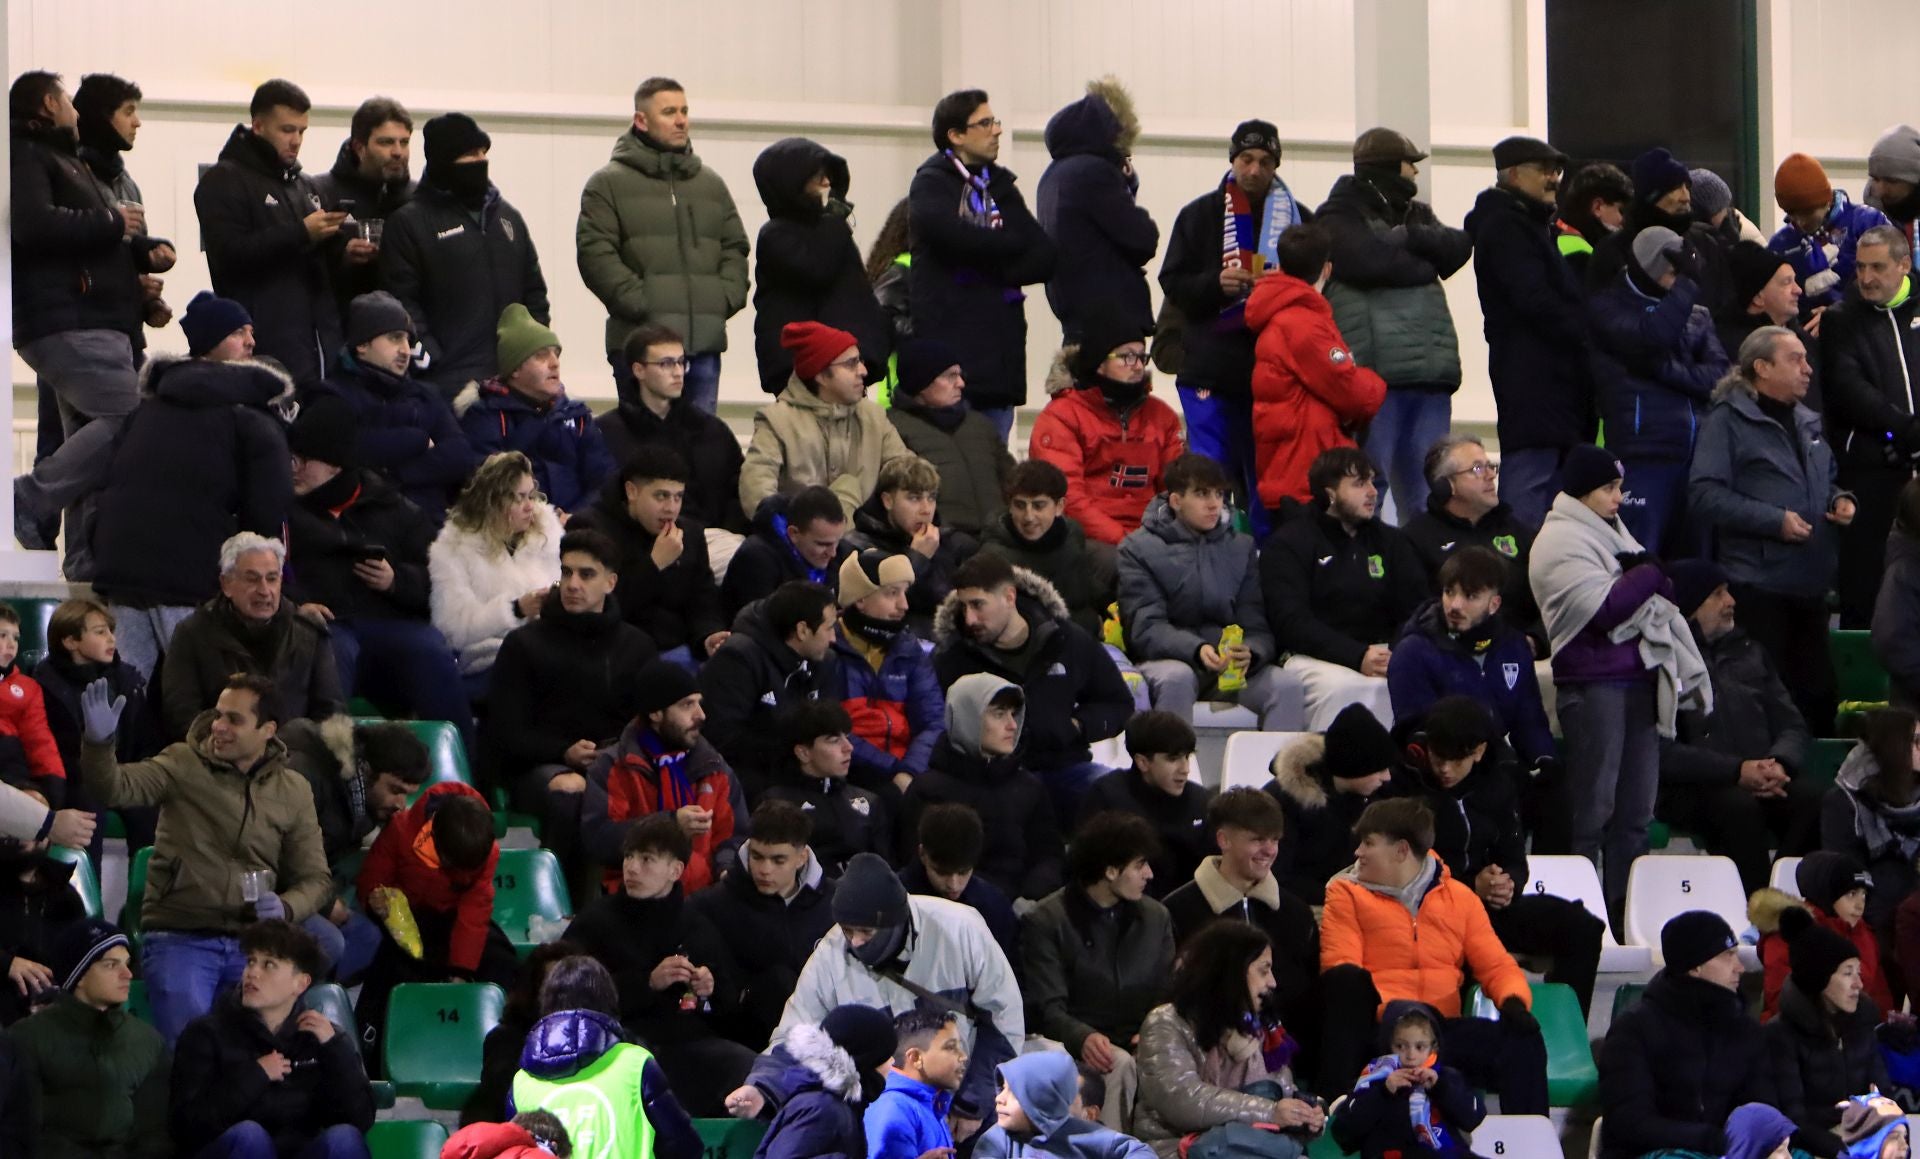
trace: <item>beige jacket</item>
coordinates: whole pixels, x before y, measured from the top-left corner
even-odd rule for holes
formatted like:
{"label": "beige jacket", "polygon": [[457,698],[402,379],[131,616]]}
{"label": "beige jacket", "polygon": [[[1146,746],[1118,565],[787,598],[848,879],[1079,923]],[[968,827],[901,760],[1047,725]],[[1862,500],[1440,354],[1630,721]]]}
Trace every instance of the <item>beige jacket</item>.
{"label": "beige jacket", "polygon": [[754,431],[739,475],[741,507],[751,516],[761,501],[778,492],[789,492],[813,485],[827,486],[839,496],[848,519],[874,493],[882,464],[889,459],[911,453],[881,408],[866,398],[851,405],[829,405],[795,377],[775,401],[755,414]]}

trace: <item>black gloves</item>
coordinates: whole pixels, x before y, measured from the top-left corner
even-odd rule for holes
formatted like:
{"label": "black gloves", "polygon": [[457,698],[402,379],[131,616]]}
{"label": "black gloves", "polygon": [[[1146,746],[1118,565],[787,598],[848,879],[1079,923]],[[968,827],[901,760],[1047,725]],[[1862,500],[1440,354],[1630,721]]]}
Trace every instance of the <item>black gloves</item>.
{"label": "black gloves", "polygon": [[1668,259],[1676,274],[1698,283],[1702,272],[1702,261],[1697,247],[1691,242],[1684,240],[1679,244],[1665,251],[1664,256]]}
{"label": "black gloves", "polygon": [[1660,562],[1651,552],[1643,551],[1637,553],[1627,552],[1617,553],[1616,558],[1624,572],[1644,564],[1650,564],[1659,568]]}
{"label": "black gloves", "polygon": [[1537,1032],[1540,1028],[1538,1022],[1521,998],[1514,996],[1503,1000],[1499,1007],[1500,1021],[1515,1033]]}

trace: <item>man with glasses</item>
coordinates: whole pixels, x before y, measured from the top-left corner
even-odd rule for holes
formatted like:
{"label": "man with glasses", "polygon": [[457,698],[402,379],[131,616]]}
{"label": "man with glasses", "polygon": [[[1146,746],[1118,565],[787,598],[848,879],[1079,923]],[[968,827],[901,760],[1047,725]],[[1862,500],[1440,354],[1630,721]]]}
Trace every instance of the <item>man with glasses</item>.
{"label": "man with glasses", "polygon": [[687,400],[694,408],[712,415],[716,409],[721,356],[727,346],[726,321],[747,303],[749,242],[725,181],[693,152],[690,140],[688,100],[682,84],[667,77],[652,77],[636,89],[632,126],[616,141],[610,162],[591,177],[583,190],[576,234],[577,263],[586,286],[607,306],[606,344],[619,399],[629,402],[637,391],[623,345],[633,327],[650,322],[671,326],[685,338],[692,363],[686,377]]}
{"label": "man with glasses", "polygon": [[1003,128],[983,90],[965,90],[942,97],[933,112],[932,135],[936,150],[916,171],[909,192],[912,262],[909,281],[915,336],[938,340],[967,354],[966,398],[970,406],[992,420],[1004,440],[1012,429],[1014,408],[1026,401],[1026,324],[1022,286],[1047,280],[1055,262],[1055,247],[1027,207],[1011,172],[997,165]]}
{"label": "man with glasses", "polygon": [[829,488],[840,500],[848,518],[874,493],[883,462],[910,452],[881,409],[865,397],[866,366],[853,334],[815,322],[794,322],[783,327],[780,344],[792,353],[795,377],[773,403],[755,414],[754,431],[740,474],[739,497],[743,510],[753,511],[768,497],[815,485]]}
{"label": "man with glasses", "polygon": [[1445,562],[1464,547],[1483,547],[1499,555],[1506,563],[1508,577],[1500,592],[1506,621],[1529,635],[1534,659],[1545,659],[1548,641],[1527,578],[1534,530],[1518,518],[1501,494],[1499,466],[1490,461],[1480,437],[1468,434],[1451,434],[1435,443],[1426,453],[1423,472],[1430,489],[1425,509],[1401,528],[1426,567],[1429,580],[1435,584]]}

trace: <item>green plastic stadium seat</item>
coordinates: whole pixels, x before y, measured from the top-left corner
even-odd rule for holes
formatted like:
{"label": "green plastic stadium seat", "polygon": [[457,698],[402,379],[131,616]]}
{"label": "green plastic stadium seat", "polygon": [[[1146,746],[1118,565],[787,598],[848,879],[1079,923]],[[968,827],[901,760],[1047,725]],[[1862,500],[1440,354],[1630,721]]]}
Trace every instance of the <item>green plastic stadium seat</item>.
{"label": "green plastic stadium seat", "polygon": [[1343,1152],[1329,1131],[1318,1136],[1311,1142],[1306,1151],[1307,1159],[1356,1159],[1349,1153]]}
{"label": "green plastic stadium seat", "polygon": [[[1547,1051],[1549,1100],[1553,1107],[1569,1107],[1593,1101],[1597,1096],[1598,1073],[1587,1032],[1587,1024],[1571,987],[1564,984],[1537,983],[1532,986],[1532,1013],[1540,1024]],[[1478,985],[1471,987],[1465,1009],[1472,1010],[1481,997]]]}
{"label": "green plastic stadium seat", "polygon": [[1620,986],[1614,996],[1611,1018],[1615,1022],[1644,995],[1647,985],[1636,983],[1628,983]]}
{"label": "green plastic stadium seat", "polygon": [[495,892],[493,919],[511,939],[521,957],[526,957],[538,943],[531,940],[528,930],[529,918],[535,915],[550,919],[560,919],[572,914],[572,905],[564,875],[556,856],[547,849],[504,850],[500,852],[494,880]]}
{"label": "green plastic stadium seat", "polygon": [[478,1084],[485,1036],[499,1023],[504,1006],[504,992],[497,986],[481,983],[402,984],[393,990],[385,1028],[383,1052],[387,1075],[399,1095],[419,1098],[433,1110],[459,1110]]}
{"label": "green plastic stadium seat", "polygon": [[449,1137],[446,1127],[433,1120],[389,1120],[375,1123],[367,1133],[366,1139],[372,1159],[437,1159]]}
{"label": "green plastic stadium seat", "polygon": [[760,1120],[740,1120],[729,1118],[695,1119],[693,1123],[703,1145],[704,1159],[750,1159],[758,1147],[766,1131],[768,1123]]}
{"label": "green plastic stadium seat", "polygon": [[140,943],[142,905],[153,847],[149,845],[137,851],[130,860],[126,901],[117,923],[137,950]]}
{"label": "green plastic stadium seat", "polygon": [[510,798],[505,789],[496,786],[489,791],[489,798],[494,813],[496,837],[504,838],[512,828],[527,828],[538,838],[543,830],[541,820],[538,816],[510,811]]}
{"label": "green plastic stadium seat", "polygon": [[309,987],[304,997],[306,1008],[322,1013],[339,1028],[350,1035],[356,1035],[356,1022],[351,1001],[345,990],[335,983],[315,983]]}
{"label": "green plastic stadium seat", "polygon": [[1837,678],[1837,696],[1840,701],[1887,701],[1889,689],[1888,678],[1872,648],[1869,630],[1836,630],[1829,631],[1829,648]]}
{"label": "green plastic stadium seat", "polygon": [[72,885],[82,900],[88,917],[97,919],[103,917],[103,903],[101,889],[91,862],[84,851],[60,846],[51,846],[48,851],[50,857],[73,865]]}
{"label": "green plastic stadium seat", "polygon": [[53,612],[61,601],[49,598],[21,598],[10,598],[5,601],[17,612],[20,618],[21,635],[17,660],[21,671],[30,671],[45,654],[48,648],[47,625]]}

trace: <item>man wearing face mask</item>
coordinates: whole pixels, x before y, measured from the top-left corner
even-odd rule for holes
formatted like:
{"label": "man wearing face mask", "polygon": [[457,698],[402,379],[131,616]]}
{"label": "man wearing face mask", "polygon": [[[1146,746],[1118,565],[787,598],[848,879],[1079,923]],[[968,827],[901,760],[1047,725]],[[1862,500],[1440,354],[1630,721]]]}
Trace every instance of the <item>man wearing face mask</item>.
{"label": "man wearing face mask", "polygon": [[1863,200],[1868,205],[1881,211],[1907,238],[1910,248],[1920,239],[1916,234],[1920,219],[1920,131],[1907,123],[1891,127],[1875,141],[1868,158],[1869,179]]}
{"label": "man wearing face mask", "polygon": [[769,1117],[784,1089],[779,1077],[788,1061],[782,1048],[795,1025],[818,1022],[837,1006],[855,1002],[897,1012],[928,1006],[954,1010],[970,1061],[953,1105],[956,1138],[967,1138],[992,1109],[997,1065],[1011,1058],[1026,1035],[1022,998],[1011,967],[979,914],[968,906],[940,898],[908,894],[882,857],[863,853],[850,861],[830,903],[837,925],[820,940],[806,964],[766,1052],[758,1057],[745,1085],[726,1097],[727,1110],[737,1118]]}
{"label": "man wearing face mask", "polygon": [[1441,283],[1465,265],[1472,253],[1473,240],[1466,231],[1441,224],[1426,203],[1416,199],[1417,162],[1427,158],[1405,135],[1383,127],[1365,131],[1354,143],[1352,174],[1338,178],[1317,215],[1332,237],[1333,276],[1325,291],[1336,322],[1358,364],[1374,370],[1388,385],[1388,393],[1368,429],[1365,447],[1378,464],[1401,523],[1424,509],[1427,488],[1420,466],[1426,448],[1450,429],[1451,397],[1461,383],[1457,334]]}
{"label": "man wearing face mask", "polygon": [[490,136],[465,114],[452,111],[430,120],[424,128],[426,167],[414,201],[389,219],[380,249],[381,279],[414,319],[415,335],[427,355],[421,374],[449,398],[469,381],[484,381],[505,369],[497,364],[496,325],[507,306],[519,303],[543,326],[550,322],[548,293],[531,233],[519,211],[503,199],[489,177]]}
{"label": "man wearing face mask", "polygon": [[916,775],[925,771],[932,752],[945,733],[944,696],[930,657],[907,627],[908,591],[915,575],[907,556],[870,549],[845,560],[839,570],[838,600],[841,611],[832,649],[838,660],[836,697],[852,718],[852,771],[850,780],[865,788],[881,790],[890,785],[903,793]]}

